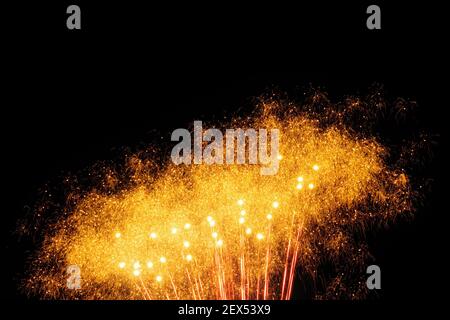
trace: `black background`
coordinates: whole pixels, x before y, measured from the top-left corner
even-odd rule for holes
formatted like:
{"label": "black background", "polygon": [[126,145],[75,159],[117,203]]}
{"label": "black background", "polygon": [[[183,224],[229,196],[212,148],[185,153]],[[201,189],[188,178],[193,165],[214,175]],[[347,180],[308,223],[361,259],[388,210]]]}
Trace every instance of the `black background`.
{"label": "black background", "polygon": [[[46,183],[69,172],[75,172],[100,160],[113,159],[123,147],[138,148],[162,138],[167,142],[173,129],[187,126],[197,119],[219,119],[251,104],[252,98],[275,89],[295,96],[311,86],[323,88],[334,100],[349,94],[365,93],[374,82],[382,83],[389,98],[404,97],[419,102],[423,126],[442,135],[445,118],[445,38],[442,4],[401,2],[396,4],[379,2],[382,12],[382,30],[367,30],[365,24],[367,3],[278,3],[274,4],[218,2],[213,4],[169,3],[162,5],[112,1],[72,1],[18,3],[4,11],[5,69],[2,99],[2,124],[5,197],[7,204],[3,219],[5,227],[4,299],[15,300],[13,306],[23,306],[25,297],[17,293],[17,279],[22,271],[27,250],[33,247],[28,243],[20,243],[13,233],[17,220],[36,199],[37,190]],[[355,309],[364,312],[393,308],[399,311],[442,299],[448,270],[444,261],[446,253],[444,242],[445,210],[440,206],[442,161],[439,151],[435,156],[430,174],[435,181],[433,191],[413,222],[402,224],[379,233],[370,248],[383,271],[381,299],[374,304],[299,304],[310,313],[328,309],[345,313]],[[68,4],[79,4],[82,11],[82,30],[66,30],[66,10]],[[51,310],[46,306],[32,304],[28,310]],[[296,310],[298,302],[291,302],[289,309],[282,310]],[[125,303],[123,310],[136,308]],[[141,303],[137,309],[146,309]]]}

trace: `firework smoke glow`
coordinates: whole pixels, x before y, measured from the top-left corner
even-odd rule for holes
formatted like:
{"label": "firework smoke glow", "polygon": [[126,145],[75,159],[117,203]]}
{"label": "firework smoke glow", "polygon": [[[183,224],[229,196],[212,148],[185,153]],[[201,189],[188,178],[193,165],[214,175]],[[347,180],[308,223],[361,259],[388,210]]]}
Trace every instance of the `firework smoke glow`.
{"label": "firework smoke glow", "polygon": [[[354,268],[363,271],[366,249],[355,240],[354,233],[363,234],[372,226],[383,224],[413,210],[411,188],[408,175],[401,169],[386,163],[387,149],[375,138],[351,130],[345,123],[358,106],[358,102],[350,103],[344,108],[320,113],[291,106],[287,107],[276,101],[263,101],[254,117],[233,120],[227,127],[280,129],[279,170],[276,175],[260,175],[260,165],[177,165],[169,163],[162,167],[151,160],[137,156],[129,157],[126,165],[127,179],[111,168],[101,180],[102,188],[69,193],[76,205],[65,207],[65,214],[49,227],[41,249],[35,258],[25,286],[27,291],[47,299],[291,299],[295,282],[301,282],[300,272],[314,278],[319,264],[325,259],[335,265],[337,270]],[[78,265],[81,271],[82,285],[80,290],[66,290],[67,265]],[[349,297],[360,295],[359,290],[353,290]],[[330,288],[340,281],[337,275]]]}

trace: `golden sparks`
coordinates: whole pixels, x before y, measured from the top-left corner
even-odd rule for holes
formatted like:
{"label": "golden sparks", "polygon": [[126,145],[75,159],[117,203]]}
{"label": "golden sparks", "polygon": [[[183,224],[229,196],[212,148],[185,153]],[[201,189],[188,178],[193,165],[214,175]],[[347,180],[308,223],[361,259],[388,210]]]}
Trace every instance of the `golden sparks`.
{"label": "golden sparks", "polygon": [[[334,262],[340,258],[353,259],[351,230],[360,230],[373,221],[387,221],[398,214],[412,209],[408,176],[385,163],[386,149],[375,139],[350,133],[340,121],[320,125],[321,118],[313,113],[299,113],[283,111],[283,116],[277,116],[278,105],[272,102],[263,104],[261,116],[233,123],[242,127],[280,129],[279,172],[272,176],[262,176],[257,165],[209,165],[177,166],[171,163],[156,173],[155,162],[133,156],[127,164],[128,175],[123,185],[116,185],[105,192],[94,188],[80,196],[76,206],[67,209],[71,213],[55,225],[53,232],[49,233],[36,263],[29,287],[45,298],[65,298],[64,281],[59,282],[61,269],[68,265],[78,265],[82,271],[83,290],[78,293],[85,299],[290,299],[296,267],[301,264],[303,271],[315,274],[320,255],[326,254]],[[53,261],[62,261],[63,266],[47,267]]]}

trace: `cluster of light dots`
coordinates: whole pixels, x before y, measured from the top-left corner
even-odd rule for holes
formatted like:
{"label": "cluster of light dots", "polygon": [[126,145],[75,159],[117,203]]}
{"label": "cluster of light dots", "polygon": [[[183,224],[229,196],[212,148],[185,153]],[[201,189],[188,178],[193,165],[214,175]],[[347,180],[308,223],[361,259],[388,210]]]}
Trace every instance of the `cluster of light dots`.
{"label": "cluster of light dots", "polygon": [[[216,247],[222,247],[224,243],[223,239],[219,239],[219,235],[217,231],[213,231],[211,235],[215,242]],[[141,276],[142,270],[140,262],[136,261],[133,265],[133,269],[132,274],[135,276]],[[245,209],[241,209],[239,212],[240,217],[239,217],[238,221],[241,225],[245,223],[245,216],[247,215],[247,211]],[[211,228],[216,227],[216,222],[212,216],[207,216],[206,220]],[[262,232],[258,232],[255,236],[256,239],[260,241],[266,238]],[[189,249],[191,245],[189,241],[185,240],[181,243],[185,249]],[[273,201],[271,205],[273,209],[278,209],[281,204],[277,201]],[[122,261],[118,263],[118,269],[126,269],[126,262]],[[251,227],[246,227],[244,231],[246,235],[251,235],[253,231]],[[243,207],[246,201],[240,198],[237,202],[238,207]],[[193,260],[192,254],[186,254],[184,257],[185,260],[189,262]],[[167,262],[167,258],[162,255],[159,259],[160,264],[164,264]],[[178,232],[178,228],[172,227],[170,231],[171,235],[176,235]],[[158,236],[156,232],[151,232],[148,236],[152,239],[156,239]],[[149,260],[146,264],[148,269],[152,269],[154,266],[153,262]],[[191,223],[184,223],[184,229],[188,231],[191,227]],[[269,212],[266,216],[267,220],[273,220],[273,214]],[[122,234],[119,232],[115,232],[114,237],[118,239],[122,237]],[[162,276],[158,276],[154,279],[158,282],[162,281]],[[316,172],[318,170],[318,166],[316,165],[313,167]],[[299,177],[297,181],[303,181],[303,177]]]}
{"label": "cluster of light dots", "polygon": [[[240,207],[238,222],[240,225],[244,225],[246,221],[245,217],[247,214],[246,210],[241,208],[245,206],[245,199],[238,199],[237,202],[238,207]],[[223,239],[219,239],[219,235],[217,231],[213,231],[211,235],[215,242],[216,247],[222,247],[224,243]],[[140,276],[142,272],[141,267],[139,262],[135,262],[133,265],[133,270],[132,272],[134,276]],[[206,220],[211,228],[213,228],[217,225],[212,215],[207,215]],[[296,189],[302,189],[304,180],[305,180],[303,176],[297,176],[297,183]],[[258,241],[264,240],[265,236],[262,232],[257,232],[255,236]],[[189,241],[185,240],[181,243],[185,249],[189,249],[191,245]],[[273,209],[278,209],[280,205],[279,201],[273,201],[271,205]],[[244,231],[246,235],[252,235],[252,227],[247,226]],[[185,254],[184,259],[189,262],[193,260],[193,256],[190,254]],[[174,235],[178,233],[178,228],[172,226],[171,230],[171,234]],[[156,232],[151,232],[149,235],[151,239],[156,239],[158,236]],[[121,269],[125,269],[126,263],[122,261],[117,265]],[[162,265],[167,262],[166,257],[160,257],[159,261]],[[191,223],[184,223],[184,229],[187,230],[191,229]],[[266,215],[267,220],[273,220],[273,215],[271,212]],[[148,261],[146,266],[150,269],[153,269],[153,262]],[[114,235],[118,240],[123,235],[117,231]],[[319,166],[315,164],[311,167],[315,171],[319,171]],[[309,183],[307,188],[313,189],[315,184]],[[158,277],[156,279],[159,283],[162,279]]]}

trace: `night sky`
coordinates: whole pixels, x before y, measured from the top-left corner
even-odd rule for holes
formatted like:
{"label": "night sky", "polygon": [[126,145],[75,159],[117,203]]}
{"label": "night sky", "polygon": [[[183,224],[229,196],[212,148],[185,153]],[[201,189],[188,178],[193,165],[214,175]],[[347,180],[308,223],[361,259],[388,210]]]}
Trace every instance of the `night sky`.
{"label": "night sky", "polygon": [[[82,9],[82,31],[68,31],[65,27],[67,1],[53,3],[15,5],[5,33],[9,48],[6,59],[7,77],[3,85],[3,170],[6,176],[3,196],[9,206],[4,209],[3,252],[7,253],[2,266],[6,268],[2,285],[5,299],[25,302],[26,298],[18,289],[26,258],[35,245],[28,239],[22,239],[14,232],[17,222],[38,199],[39,190],[45,185],[53,183],[68,173],[75,173],[99,161],[113,159],[125,150],[137,150],[151,143],[170,142],[170,134],[174,129],[187,127],[198,119],[214,121],[233,114],[248,112],[255,98],[269,92],[279,92],[298,99],[311,87],[323,89],[334,101],[349,95],[365,95],[372,85],[382,85],[388,101],[400,97],[418,102],[419,127],[434,136],[433,157],[421,175],[429,178],[431,188],[412,221],[399,223],[369,237],[369,249],[382,269],[382,290],[370,298],[390,306],[394,300],[417,301],[439,299],[445,273],[444,216],[448,210],[441,209],[442,179],[442,146],[446,101],[442,99],[443,47],[438,15],[442,9],[413,4],[395,6],[382,4],[382,30],[369,31],[365,28],[366,4],[270,5],[246,6],[242,4],[202,5],[134,5],[116,2],[91,3],[74,0]],[[390,132],[392,141],[396,139],[396,132]]]}

